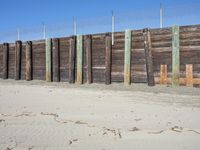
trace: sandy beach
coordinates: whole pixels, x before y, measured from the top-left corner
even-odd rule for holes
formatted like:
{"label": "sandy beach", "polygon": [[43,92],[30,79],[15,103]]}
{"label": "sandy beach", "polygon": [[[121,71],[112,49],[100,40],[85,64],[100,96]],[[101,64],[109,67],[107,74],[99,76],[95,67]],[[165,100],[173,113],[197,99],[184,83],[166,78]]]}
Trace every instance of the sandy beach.
{"label": "sandy beach", "polygon": [[144,84],[136,84],[126,87],[122,84],[114,84],[107,86],[103,84],[81,85],[71,85],[67,83],[47,83],[43,81],[32,81],[28,82],[24,81],[4,80],[0,80],[0,150],[186,150],[200,150],[200,89],[185,87],[175,88],[158,85],[154,87],[149,87]]}

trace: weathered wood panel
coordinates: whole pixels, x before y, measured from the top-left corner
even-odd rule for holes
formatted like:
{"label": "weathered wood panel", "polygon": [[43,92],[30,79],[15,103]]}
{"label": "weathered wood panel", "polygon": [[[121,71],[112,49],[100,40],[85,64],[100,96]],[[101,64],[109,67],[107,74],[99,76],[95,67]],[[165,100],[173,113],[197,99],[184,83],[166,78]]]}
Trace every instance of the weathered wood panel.
{"label": "weathered wood panel", "polygon": [[172,86],[178,86],[179,84],[179,80],[180,74],[179,76],[180,68],[180,56],[179,41],[179,27],[177,26],[173,26],[172,29]]}
{"label": "weathered wood panel", "polygon": [[68,56],[69,62],[69,83],[74,83],[75,81],[75,60],[76,52],[75,54],[76,48],[76,39],[75,37],[71,37],[69,40],[69,58]]}
{"label": "weathered wood panel", "polygon": [[186,85],[189,86],[193,86],[193,68],[192,64],[186,64]]}
{"label": "weathered wood panel", "polygon": [[2,62],[1,62],[2,64],[1,67],[2,65],[1,69],[2,67],[1,71],[2,77],[3,79],[7,79],[8,77],[8,58],[9,44],[8,43],[4,43],[3,45],[4,46],[0,48],[2,48],[1,51],[1,58]]}
{"label": "weathered wood panel", "polygon": [[27,82],[28,81],[32,80],[32,42],[31,41],[27,41],[26,44],[26,50],[25,54],[26,60],[26,68],[25,72],[27,73],[25,73],[26,77]]}
{"label": "weathered wood panel", "polygon": [[146,64],[145,56],[144,43],[143,30],[135,30],[137,31],[132,31],[132,39],[131,56],[131,82],[138,83],[146,83],[147,81]]}
{"label": "weathered wood panel", "polygon": [[146,62],[147,78],[148,84],[149,86],[153,86],[155,85],[154,76],[153,63],[152,59],[151,42],[150,32],[149,29],[144,29],[143,31],[144,41],[145,57]]}
{"label": "weathered wood panel", "polygon": [[52,80],[52,39],[46,39],[45,48],[45,54],[46,68],[46,80],[47,82],[51,82]]}
{"label": "weathered wood panel", "polygon": [[59,42],[60,40],[60,81],[63,82],[68,82],[69,80],[69,60],[70,56],[69,58],[70,42],[70,37],[66,37],[68,38],[60,38]]}
{"label": "weathered wood panel", "polygon": [[[125,32],[116,32],[114,35],[115,42],[111,47],[111,59],[108,58],[106,46],[106,33],[99,34],[87,35],[83,36],[82,71],[82,82],[84,83],[89,82],[100,83],[104,83],[109,75],[110,74],[110,82],[124,82],[124,74],[125,36]],[[178,76],[180,77],[180,84],[184,84],[191,85],[191,76],[187,76],[189,71],[191,74],[191,67],[186,67],[187,64],[192,64],[193,85],[197,86],[199,81],[200,75],[200,25],[195,25],[193,26],[183,26],[179,28],[179,46],[180,64]],[[154,29],[149,29],[151,35],[150,39],[153,64],[153,68],[155,79],[162,83],[166,84],[166,80],[171,82],[173,74],[172,69],[172,60],[173,39],[172,28]],[[147,83],[147,74],[145,54],[145,50],[143,30],[135,30],[131,32],[131,38],[130,45],[131,43],[130,68],[130,82],[135,83]],[[52,65],[60,66],[55,70],[56,66],[52,68],[53,74],[58,79],[60,73],[60,81],[63,82],[70,81],[77,73],[76,57],[74,60],[72,55],[76,55],[74,50],[74,54],[70,54],[70,49],[76,50],[76,40],[73,41],[73,47],[71,49],[70,43],[70,37],[59,38],[59,48],[54,47],[59,50],[59,57],[51,56]],[[45,62],[45,41],[43,40],[32,42],[32,75],[34,80],[45,80],[46,67]],[[10,43],[8,51],[8,68],[8,78],[13,79],[15,78],[15,69],[16,65],[15,44]],[[19,78],[23,80],[26,79],[26,43],[22,43],[20,59],[20,74]],[[0,44],[0,77],[3,78],[3,44]],[[54,65],[54,58],[57,58],[58,62]],[[52,43],[52,48],[56,45]],[[167,73],[165,67],[167,65]],[[71,71],[74,75],[70,75]],[[108,70],[110,66],[110,73]],[[110,61],[110,65],[107,62]],[[167,80],[161,78],[167,78]]]}
{"label": "weathered wood panel", "polygon": [[[3,78],[3,44],[0,44],[0,78]],[[8,62],[8,61],[7,60],[7,62]]]}
{"label": "weathered wood panel", "polygon": [[21,72],[21,60],[22,46],[22,42],[20,41],[16,41],[15,46],[15,80],[20,80]]}
{"label": "weathered wood panel", "polygon": [[52,69],[53,67],[52,71],[53,77],[53,82],[59,82],[60,80],[60,64],[59,57],[60,59],[59,54],[59,39],[55,38],[56,39],[52,39]]}
{"label": "weathered wood panel", "polygon": [[26,44],[24,43],[22,43],[21,55],[20,70],[20,76],[21,80],[25,80],[26,78]]}
{"label": "weathered wood panel", "polygon": [[82,84],[83,82],[83,37],[82,35],[78,35],[77,38],[76,52],[77,66],[76,82],[78,84]]}
{"label": "weathered wood panel", "polygon": [[33,80],[44,80],[47,78],[45,77],[46,73],[45,58],[45,40],[40,40],[42,41],[33,41],[32,44],[32,60],[33,58],[32,62],[33,66],[32,64],[33,70],[32,70],[33,72]]}
{"label": "weathered wood panel", "polygon": [[120,82],[124,81],[124,56],[125,40],[125,32],[118,32],[114,34],[114,37],[115,41],[113,46],[112,44],[112,52],[111,56],[112,54],[111,63],[111,81],[114,82]]}
{"label": "weathered wood panel", "polygon": [[92,72],[93,82],[99,83],[100,82],[105,82],[105,74],[104,76],[105,70],[105,34],[94,34],[96,35],[92,35]]}
{"label": "weathered wood panel", "polygon": [[125,33],[125,45],[124,60],[124,84],[127,85],[131,83],[131,44],[132,46],[131,41],[131,30],[126,30]]}
{"label": "weathered wood panel", "polygon": [[[88,35],[86,36],[85,37],[84,52],[85,52],[84,55],[85,53],[84,58],[85,58],[84,61],[85,59],[84,64],[84,69],[86,64],[87,69],[86,78],[87,78],[86,80],[88,84],[92,83],[92,40],[91,35]],[[85,78],[85,68],[84,70],[84,80]]]}
{"label": "weathered wood panel", "polygon": [[106,41],[106,53],[105,62],[106,60],[105,64],[105,68],[106,66],[105,71],[105,84],[111,84],[111,62],[112,56],[111,58],[112,51],[112,47],[111,49],[112,45],[112,41],[111,36],[110,34],[107,34],[105,39]]}
{"label": "weathered wood panel", "polygon": [[167,65],[162,65],[164,64],[160,65],[160,84],[167,84]]}

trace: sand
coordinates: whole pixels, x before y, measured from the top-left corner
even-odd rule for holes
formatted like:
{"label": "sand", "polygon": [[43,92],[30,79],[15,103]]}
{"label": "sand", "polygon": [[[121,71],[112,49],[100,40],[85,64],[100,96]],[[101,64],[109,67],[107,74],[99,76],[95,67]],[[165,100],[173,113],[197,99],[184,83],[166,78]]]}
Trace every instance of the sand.
{"label": "sand", "polygon": [[114,84],[107,86],[102,84],[82,85],[71,85],[67,83],[48,83],[41,81],[34,81],[28,82],[24,81],[0,80],[0,150],[94,150],[172,150],[196,150],[200,149],[200,88],[189,88],[185,87],[175,88],[164,86],[149,87],[144,84],[136,84],[126,87],[122,84]]}

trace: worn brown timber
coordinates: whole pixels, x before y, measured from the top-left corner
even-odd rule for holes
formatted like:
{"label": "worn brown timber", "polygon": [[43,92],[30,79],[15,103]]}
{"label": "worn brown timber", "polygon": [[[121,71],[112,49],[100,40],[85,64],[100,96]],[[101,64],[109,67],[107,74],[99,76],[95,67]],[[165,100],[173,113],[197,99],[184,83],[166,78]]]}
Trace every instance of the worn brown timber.
{"label": "worn brown timber", "polygon": [[69,83],[74,83],[75,81],[75,55],[76,41],[75,42],[76,38],[74,36],[70,38],[69,43],[70,47],[69,48],[69,59],[68,57],[69,61]]}
{"label": "worn brown timber", "polygon": [[[179,26],[180,54],[180,69],[179,73],[180,79],[180,85],[195,86],[199,86],[200,78],[200,25],[194,25],[190,26]],[[83,83],[105,83],[107,66],[106,42],[105,37],[107,33],[103,33],[101,34],[96,34],[83,36]],[[153,66],[153,72],[157,83],[164,84],[171,82],[172,74],[172,30],[170,26],[169,28],[155,29],[150,29],[151,37],[151,50]],[[19,60],[16,54],[16,47],[15,43],[9,43],[8,46],[7,56],[3,49],[3,44],[0,44],[0,77],[4,78],[15,79],[16,71],[20,74],[18,79],[26,79],[28,76],[26,66],[28,64],[26,58],[26,42],[21,43],[21,59]],[[148,82],[146,61],[144,45],[144,37],[143,30],[133,30],[131,33],[131,39],[130,43],[131,47],[131,64],[130,73],[131,83],[146,83]],[[59,75],[52,73],[52,78],[60,78],[60,82],[67,82],[71,80],[73,84],[76,72],[75,55],[75,51],[71,51],[72,49],[76,49],[75,39],[71,49],[70,40],[73,37],[62,37],[58,38],[59,42],[59,56],[58,60],[59,66]],[[111,75],[110,82],[124,82],[124,74],[125,36],[125,31],[122,32],[115,32],[114,36],[115,42],[112,46],[110,69],[111,67],[110,73]],[[32,66],[31,64],[32,78],[34,80],[45,80],[46,67],[45,62],[45,40],[40,40],[36,41],[32,41],[32,54],[31,58]],[[54,59],[53,54],[51,58],[53,72],[55,67],[53,65]],[[20,63],[18,72],[16,69],[16,62]],[[7,58],[7,66],[5,63]]]}
{"label": "worn brown timber", "polygon": [[91,39],[92,41],[91,35],[88,35],[86,38],[86,44],[85,42],[86,50],[86,59],[87,63],[86,61],[87,67],[87,74],[86,72],[87,76],[86,74],[87,78],[87,83],[90,84],[92,83],[92,44],[91,46],[92,42]]}
{"label": "worn brown timber", "polygon": [[111,35],[109,34],[107,34],[105,38],[106,42],[106,55],[105,62],[106,60],[105,65],[106,68],[105,69],[105,84],[111,84],[111,58],[112,60],[111,56],[112,44],[111,39]]}
{"label": "worn brown timber", "polygon": [[21,62],[21,56],[22,42],[20,41],[16,41],[15,45],[16,43],[15,50],[15,80],[20,80],[20,76]]}
{"label": "worn brown timber", "polygon": [[8,43],[4,43],[3,46],[3,60],[2,58],[3,62],[3,67],[2,71],[3,69],[3,74],[2,75],[3,79],[7,79],[8,77],[8,58],[9,44]]}
{"label": "worn brown timber", "polygon": [[165,64],[161,64],[160,67],[160,84],[167,84],[167,65]]}
{"label": "worn brown timber", "polygon": [[144,42],[145,55],[146,63],[147,77],[148,85],[150,86],[154,86],[155,84],[154,78],[153,63],[152,57],[151,46],[151,42],[150,33],[149,29],[145,29],[143,30]]}
{"label": "worn brown timber", "polygon": [[55,38],[57,39],[52,39],[52,52],[53,56],[52,57],[53,61],[52,59],[53,67],[53,82],[59,82],[60,80],[60,68],[59,57],[60,59],[59,54],[59,39]]}
{"label": "worn brown timber", "polygon": [[26,44],[26,55],[25,53],[26,59],[26,80],[28,81],[32,80],[32,42],[31,41],[27,41]]}

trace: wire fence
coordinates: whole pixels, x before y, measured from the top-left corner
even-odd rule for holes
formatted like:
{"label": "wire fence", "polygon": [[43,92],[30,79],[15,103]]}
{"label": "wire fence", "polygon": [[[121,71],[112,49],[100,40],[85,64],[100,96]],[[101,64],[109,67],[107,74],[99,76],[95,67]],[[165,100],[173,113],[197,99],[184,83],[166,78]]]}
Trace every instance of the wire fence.
{"label": "wire fence", "polygon": [[106,32],[119,31],[123,31],[126,29],[141,29],[146,27],[153,28],[165,27],[170,26],[175,24],[178,25],[185,25],[200,24],[200,3],[195,3],[190,5],[168,6],[157,7],[153,8],[148,8],[137,10],[133,10],[130,12],[113,11],[113,16],[111,12],[103,16],[101,14],[91,18],[83,19],[77,18],[75,17],[70,20],[66,20],[66,22],[57,23],[53,24],[49,24],[41,23],[41,26],[34,26],[30,27],[13,29],[5,32],[0,32],[0,43],[7,42],[13,42],[17,40],[27,41],[28,40],[35,40],[47,38],[60,37],[64,37],[76,34],[90,34]]}

